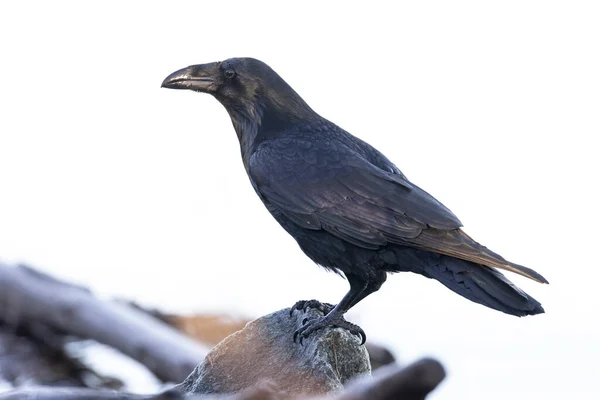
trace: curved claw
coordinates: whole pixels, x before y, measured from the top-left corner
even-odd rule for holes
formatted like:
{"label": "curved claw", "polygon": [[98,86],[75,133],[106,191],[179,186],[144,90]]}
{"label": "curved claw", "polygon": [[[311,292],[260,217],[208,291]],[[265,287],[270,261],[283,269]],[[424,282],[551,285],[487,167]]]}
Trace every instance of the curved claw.
{"label": "curved claw", "polygon": [[358,332],[358,336],[361,338],[361,342],[360,345],[364,345],[366,341],[366,336],[365,332],[361,330],[362,331]]}
{"label": "curved claw", "polygon": [[361,341],[360,345],[364,345],[367,339],[367,338],[366,334],[362,328],[343,319],[340,321],[335,323],[334,326],[342,328],[359,337]]}
{"label": "curved claw", "polygon": [[326,316],[335,306],[331,304],[327,303],[322,303],[317,300],[300,300],[293,305],[290,309],[289,313],[290,317],[292,316],[294,311],[298,310],[302,310],[303,312],[307,312],[310,308],[318,310]]}
{"label": "curved claw", "polygon": [[307,301],[302,300],[297,302],[291,307],[289,312],[289,316],[292,317],[294,311],[303,309],[306,302]]}
{"label": "curved claw", "polygon": [[316,300],[305,301],[303,308],[303,311],[306,312],[309,308],[313,308],[318,310],[325,315],[327,315],[334,307],[335,306],[329,303],[322,303]]}
{"label": "curved claw", "polygon": [[328,318],[325,315],[324,317],[312,319],[305,318],[302,322],[303,326],[297,329],[294,333],[293,339],[295,343],[298,338],[301,345],[303,344],[303,340],[309,337],[314,332],[329,326],[342,328],[355,335],[358,336],[361,342],[360,345],[364,345],[367,338],[363,329],[358,326],[347,321],[341,317],[334,319]]}

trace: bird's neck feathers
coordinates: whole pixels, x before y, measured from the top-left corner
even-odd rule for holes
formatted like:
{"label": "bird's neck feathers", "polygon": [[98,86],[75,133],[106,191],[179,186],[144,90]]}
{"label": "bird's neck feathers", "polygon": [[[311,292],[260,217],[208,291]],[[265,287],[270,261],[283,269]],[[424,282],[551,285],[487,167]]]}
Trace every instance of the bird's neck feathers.
{"label": "bird's neck feathers", "polygon": [[240,143],[243,158],[247,158],[262,141],[276,137],[284,132],[288,131],[295,126],[322,118],[316,113],[288,86],[289,91],[284,91],[261,93],[256,93],[252,96],[239,99],[233,104],[225,105],[230,116]]}

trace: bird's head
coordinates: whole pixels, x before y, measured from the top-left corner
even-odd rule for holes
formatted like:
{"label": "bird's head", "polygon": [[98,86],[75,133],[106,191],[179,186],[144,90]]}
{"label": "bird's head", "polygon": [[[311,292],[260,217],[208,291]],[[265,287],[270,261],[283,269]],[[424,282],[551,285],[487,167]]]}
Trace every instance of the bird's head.
{"label": "bird's head", "polygon": [[263,62],[252,58],[233,58],[224,61],[190,66],[177,71],[168,76],[162,83],[162,87],[174,89],[186,89],[211,94],[226,108],[231,117],[239,137],[246,134],[245,130],[278,130],[284,125],[318,117],[302,99],[276,72]]}

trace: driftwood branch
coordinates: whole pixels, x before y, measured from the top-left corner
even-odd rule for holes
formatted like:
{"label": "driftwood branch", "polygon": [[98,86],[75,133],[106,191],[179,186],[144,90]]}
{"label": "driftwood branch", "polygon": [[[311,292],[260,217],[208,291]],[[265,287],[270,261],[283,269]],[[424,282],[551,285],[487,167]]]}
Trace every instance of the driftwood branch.
{"label": "driftwood branch", "polygon": [[178,400],[182,399],[191,400],[208,400],[204,397],[168,393],[155,395],[144,395],[124,393],[115,391],[74,388],[59,388],[37,387],[31,387],[0,394],[0,400]]}
{"label": "driftwood branch", "polygon": [[22,384],[33,385],[89,387],[111,389],[119,389],[123,387],[123,382],[114,377],[103,376],[89,367],[76,356],[66,351],[65,346],[69,341],[69,337],[40,323],[30,323],[22,324],[17,327],[8,325],[0,320],[0,378],[8,381],[18,386]]}
{"label": "driftwood branch", "polygon": [[[394,364],[382,368],[370,379],[366,378],[356,382],[340,393],[332,397],[318,398],[322,400],[423,400],[445,377],[444,369],[437,361],[430,359],[423,359],[404,368]],[[85,389],[64,389],[34,388],[15,391],[0,395],[0,400],[24,400],[28,399],[45,400],[181,400],[279,400],[290,399],[289,394],[280,394],[276,388],[266,383],[236,394],[216,396],[201,396],[182,393],[170,390],[157,395],[138,395],[114,392]],[[296,400],[318,400],[317,398],[296,398]]]}
{"label": "driftwood branch", "polygon": [[204,357],[208,349],[163,323],[145,313],[123,304],[96,299],[87,289],[62,282],[25,266],[11,266],[0,264],[0,319],[9,326],[19,326],[23,324],[40,324],[81,338],[92,339],[110,346],[139,361],[163,381],[178,382],[182,381]]}
{"label": "driftwood branch", "polygon": [[[25,266],[7,266],[0,263],[0,333],[14,333],[16,338],[23,331],[30,342],[39,344],[44,349],[54,351],[62,358],[60,350],[69,337],[93,339],[119,350],[144,364],[162,380],[176,382],[182,381],[206,355],[207,350],[198,343],[167,325],[172,324],[190,335],[197,329],[187,329],[184,322],[163,316],[155,316],[124,303],[98,300],[85,288],[62,282]],[[443,368],[436,360],[424,359],[405,368],[392,364],[381,368],[375,372],[372,378],[365,378],[349,384],[343,391],[326,398],[332,400],[422,400],[443,380],[445,373]],[[247,390],[227,395],[203,395],[186,393],[177,388],[154,395],[139,395],[107,390],[71,388],[30,387],[0,394],[0,400],[23,400],[27,399],[46,400],[157,400],[201,399],[206,400],[275,400],[290,399],[290,392],[283,387],[275,387],[274,381],[262,382],[254,386],[245,386]],[[394,357],[384,350],[380,357],[384,363],[392,361]],[[235,330],[242,321],[238,321],[226,328]],[[296,400],[318,400],[313,397],[295,397]],[[70,363],[77,368],[85,368],[84,364]],[[233,357],[241,357],[235,351]]]}
{"label": "driftwood branch", "polygon": [[351,385],[341,394],[334,399],[336,400],[365,400],[369,399],[376,400],[422,400],[445,378],[445,372],[443,367],[437,360],[427,358],[418,361],[404,368],[394,364],[380,368],[373,376],[373,380],[361,380]]}

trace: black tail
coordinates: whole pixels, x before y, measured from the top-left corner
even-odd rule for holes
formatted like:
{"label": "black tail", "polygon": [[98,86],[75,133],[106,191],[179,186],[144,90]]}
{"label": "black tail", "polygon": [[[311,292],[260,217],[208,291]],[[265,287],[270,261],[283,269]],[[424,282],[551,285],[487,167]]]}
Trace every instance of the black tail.
{"label": "black tail", "polygon": [[493,268],[447,256],[436,256],[432,254],[432,262],[427,263],[420,273],[430,278],[438,280],[448,288],[468,299],[475,302],[505,313],[517,316],[523,316],[544,313],[544,309],[539,302],[514,285],[501,273]]}

